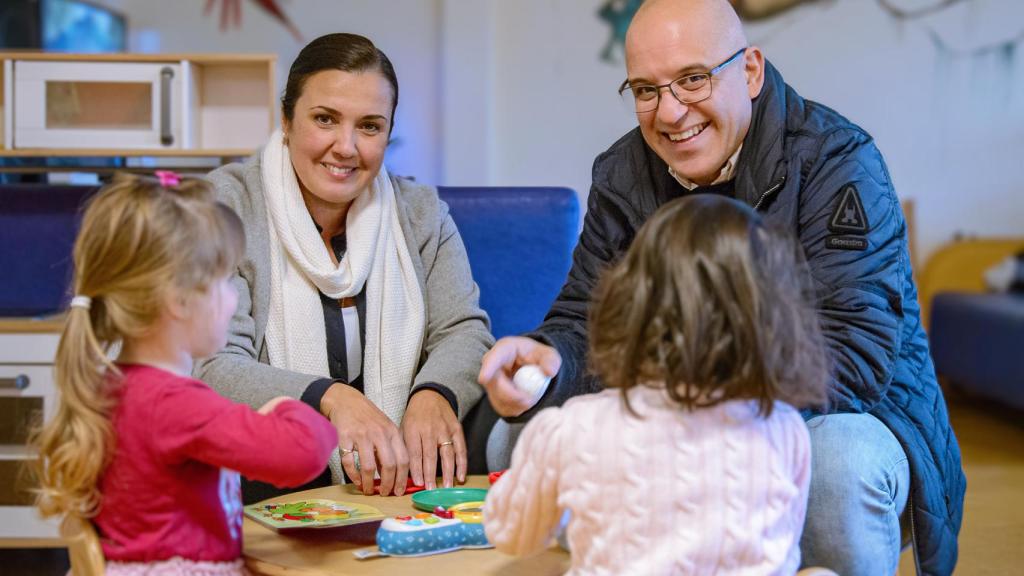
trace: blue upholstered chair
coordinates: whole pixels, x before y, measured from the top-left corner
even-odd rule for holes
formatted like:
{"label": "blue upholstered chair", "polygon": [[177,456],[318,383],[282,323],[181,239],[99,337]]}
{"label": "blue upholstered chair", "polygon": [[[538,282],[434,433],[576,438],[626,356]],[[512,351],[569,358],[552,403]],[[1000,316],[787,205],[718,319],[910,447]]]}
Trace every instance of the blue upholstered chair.
{"label": "blue upholstered chair", "polygon": [[447,204],[466,246],[474,278],[480,287],[482,307],[489,313],[495,338],[530,331],[539,325],[564,282],[571,263],[571,254],[577,240],[579,220],[579,204],[575,193],[567,188],[487,187],[440,187],[439,194]]}

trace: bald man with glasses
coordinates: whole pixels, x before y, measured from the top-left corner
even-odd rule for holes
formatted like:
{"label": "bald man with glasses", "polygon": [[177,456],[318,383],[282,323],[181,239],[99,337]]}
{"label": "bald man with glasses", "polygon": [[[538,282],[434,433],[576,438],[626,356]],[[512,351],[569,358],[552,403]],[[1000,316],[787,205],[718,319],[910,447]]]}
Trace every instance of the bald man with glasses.
{"label": "bald man with glasses", "polygon": [[[588,303],[600,272],[627,250],[641,224],[663,204],[684,194],[722,194],[747,203],[769,220],[788,228],[801,243],[817,289],[819,316],[832,361],[832,402],[826,409],[805,413],[812,443],[812,474],[807,517],[800,546],[804,564],[825,566],[845,576],[894,574],[902,546],[912,542],[922,574],[950,574],[955,566],[965,484],[958,447],[932,365],[911,272],[905,221],[885,163],[869,134],[829,108],[798,96],[756,46],[750,46],[735,12],[726,0],[647,0],[636,14],[625,39],[627,78],[619,88],[620,97],[640,124],[596,158],[586,217],[569,277],[543,324],[532,334],[501,339],[484,358],[479,379],[496,411],[510,423],[525,422],[542,409],[563,404],[570,397],[601,389],[586,370]],[[525,364],[539,365],[554,381],[537,401],[512,385],[514,370]]]}

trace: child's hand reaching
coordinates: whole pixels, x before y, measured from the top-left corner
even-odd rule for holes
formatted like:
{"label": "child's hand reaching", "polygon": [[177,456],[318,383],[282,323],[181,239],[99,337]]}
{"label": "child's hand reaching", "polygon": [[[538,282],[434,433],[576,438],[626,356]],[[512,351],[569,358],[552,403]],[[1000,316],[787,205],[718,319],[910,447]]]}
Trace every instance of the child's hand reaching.
{"label": "child's hand reaching", "polygon": [[258,414],[265,415],[270,414],[279,404],[283,402],[292,399],[286,396],[279,396],[274,398],[267,402],[257,410]]}

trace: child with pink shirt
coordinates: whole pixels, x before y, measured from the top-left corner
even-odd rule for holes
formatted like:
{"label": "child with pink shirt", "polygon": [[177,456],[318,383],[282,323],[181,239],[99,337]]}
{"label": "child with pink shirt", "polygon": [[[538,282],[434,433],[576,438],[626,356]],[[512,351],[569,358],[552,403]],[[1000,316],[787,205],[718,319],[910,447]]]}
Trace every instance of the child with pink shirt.
{"label": "child with pink shirt", "polygon": [[590,367],[608,389],[538,412],[519,437],[510,468],[489,491],[485,506],[485,532],[500,551],[523,555],[546,547],[564,511],[571,512],[567,530],[573,574],[795,574],[800,564],[799,544],[806,508],[810,470],[810,440],[798,409],[826,403],[828,367],[815,312],[806,298],[811,287],[799,247],[781,232],[769,226],[751,208],[722,196],[696,195],[669,202],[644,225],[621,261],[603,275],[591,309]]}
{"label": "child with pink shirt", "polygon": [[[242,510],[238,473],[281,486],[299,486],[320,474],[338,440],[332,424],[303,403],[280,397],[255,410],[224,398],[190,375],[194,359],[211,355],[225,345],[227,327],[239,298],[229,280],[245,250],[241,221],[229,208],[214,201],[206,183],[164,175],[161,182],[121,176],[89,202],[74,249],[75,293],[57,352],[55,376],[60,399],[55,416],[33,439],[40,455],[38,508],[46,516],[62,514],[91,520],[99,535],[108,574],[245,574],[241,558]],[[118,343],[121,347],[115,362],[108,356]]]}

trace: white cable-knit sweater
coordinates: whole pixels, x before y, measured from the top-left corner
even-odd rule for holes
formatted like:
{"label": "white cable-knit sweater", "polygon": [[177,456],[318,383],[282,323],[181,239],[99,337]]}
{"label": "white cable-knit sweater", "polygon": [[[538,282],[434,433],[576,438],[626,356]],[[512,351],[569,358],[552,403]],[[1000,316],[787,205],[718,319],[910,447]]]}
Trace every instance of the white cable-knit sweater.
{"label": "white cable-knit sweater", "polygon": [[485,509],[486,534],[500,551],[525,555],[546,546],[564,510],[572,511],[567,534],[572,556],[571,574],[794,574],[800,565],[799,542],[805,516],[810,469],[810,440],[804,421],[793,407],[778,401],[770,418],[758,418],[754,402],[733,401],[711,408],[687,412],[672,404],[662,390],[636,387],[629,391],[631,404],[642,418],[627,413],[619,389],[573,398],[562,407],[543,410],[525,428],[514,451],[511,467],[489,491]]}

